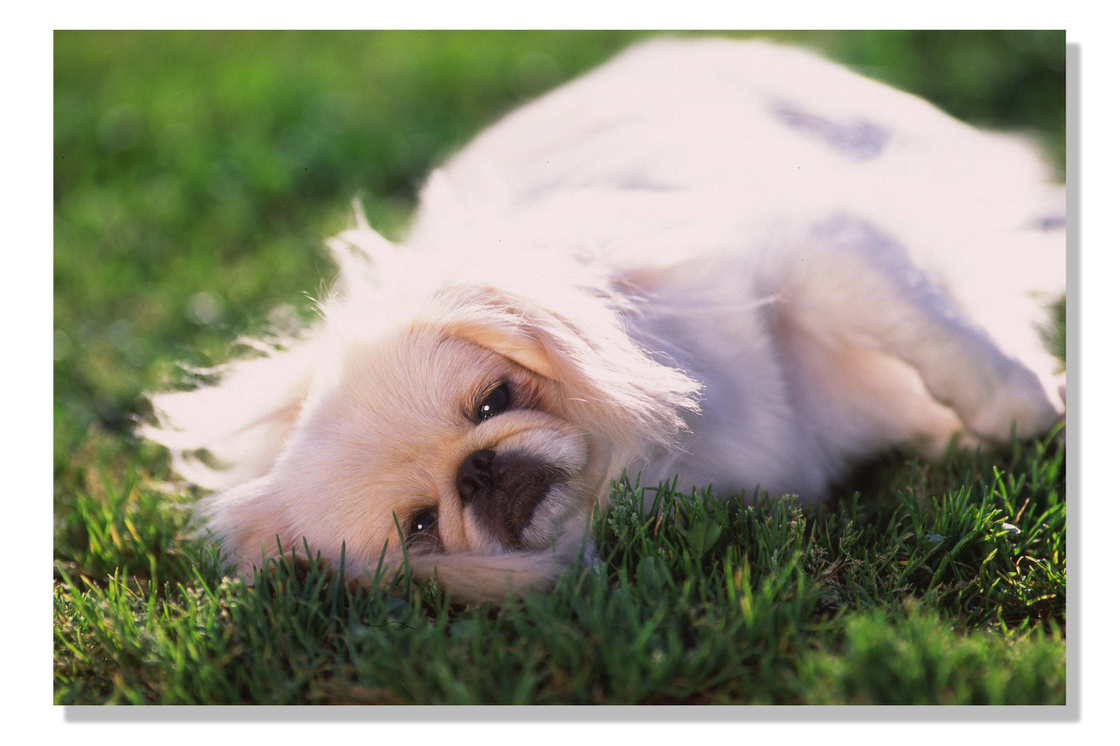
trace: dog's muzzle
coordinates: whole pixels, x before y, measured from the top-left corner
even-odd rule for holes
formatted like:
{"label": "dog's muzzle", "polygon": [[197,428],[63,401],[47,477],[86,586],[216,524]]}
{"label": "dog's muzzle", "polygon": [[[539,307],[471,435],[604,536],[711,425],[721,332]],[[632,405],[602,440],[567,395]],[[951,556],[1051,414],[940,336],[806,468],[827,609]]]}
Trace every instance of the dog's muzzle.
{"label": "dog's muzzle", "polygon": [[499,454],[492,450],[479,450],[469,455],[462,463],[458,471],[456,483],[461,500],[468,506],[480,524],[508,549],[523,549],[522,534],[531,521],[537,506],[553,486],[564,478],[564,471],[531,456],[516,451]]}

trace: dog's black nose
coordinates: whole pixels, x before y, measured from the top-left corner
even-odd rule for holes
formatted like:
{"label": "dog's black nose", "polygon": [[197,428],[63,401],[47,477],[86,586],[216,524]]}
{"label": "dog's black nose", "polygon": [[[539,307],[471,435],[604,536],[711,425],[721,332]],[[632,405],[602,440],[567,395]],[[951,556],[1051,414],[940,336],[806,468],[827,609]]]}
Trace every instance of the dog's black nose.
{"label": "dog's black nose", "polygon": [[489,488],[492,482],[491,467],[496,453],[492,450],[480,450],[472,453],[461,463],[457,476],[457,488],[463,504],[469,504],[477,492]]}
{"label": "dog's black nose", "polygon": [[522,534],[531,521],[538,505],[557,482],[565,478],[563,471],[535,456],[515,450],[498,454],[493,450],[478,450],[467,456],[458,469],[456,481],[461,500],[477,523],[508,549],[522,548]]}

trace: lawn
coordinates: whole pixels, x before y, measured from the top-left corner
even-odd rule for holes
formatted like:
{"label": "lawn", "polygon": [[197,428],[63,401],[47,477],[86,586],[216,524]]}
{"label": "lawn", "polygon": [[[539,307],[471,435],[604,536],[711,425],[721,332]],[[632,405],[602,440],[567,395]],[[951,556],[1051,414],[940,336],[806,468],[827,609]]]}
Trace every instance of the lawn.
{"label": "lawn", "polygon": [[[321,241],[346,225],[352,196],[359,194],[373,225],[392,237],[405,225],[423,175],[495,116],[607,58],[641,34],[552,32],[386,33],[57,32],[55,36],[54,301],[54,701],[62,703],[1065,703],[1066,691],[1066,444],[1057,435],[984,454],[957,452],[939,464],[889,454],[861,470],[820,510],[769,498],[747,508],[717,504],[703,493],[620,481],[614,503],[593,521],[600,562],[568,573],[555,591],[502,607],[456,608],[436,589],[399,576],[393,593],[353,588],[305,563],[281,562],[251,587],[227,577],[209,545],[191,537],[190,491],[173,482],[165,452],[132,436],[132,424],[146,413],[143,393],[182,378],[181,368],[222,362],[236,337],[312,313],[312,300],[333,277]],[[978,124],[1031,132],[1044,143],[1059,169],[1064,166],[1065,37],[1062,32],[831,32],[777,35],[814,46]],[[1053,339],[1065,344],[1061,318]]]}

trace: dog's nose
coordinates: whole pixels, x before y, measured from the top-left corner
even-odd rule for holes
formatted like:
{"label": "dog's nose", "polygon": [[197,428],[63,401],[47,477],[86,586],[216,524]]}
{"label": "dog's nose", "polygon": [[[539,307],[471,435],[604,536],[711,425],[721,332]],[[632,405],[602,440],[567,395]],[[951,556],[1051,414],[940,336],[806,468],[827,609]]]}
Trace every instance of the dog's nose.
{"label": "dog's nose", "polygon": [[467,507],[477,526],[486,531],[508,549],[523,548],[522,535],[530,523],[539,504],[549,493],[556,483],[566,478],[563,471],[533,455],[515,450],[498,454],[492,450],[478,450],[466,457],[458,469],[456,482],[462,503]]}
{"label": "dog's nose", "polygon": [[463,504],[469,504],[477,492],[488,488],[492,482],[491,468],[496,452],[492,450],[480,450],[472,453],[461,463],[457,476],[457,488]]}

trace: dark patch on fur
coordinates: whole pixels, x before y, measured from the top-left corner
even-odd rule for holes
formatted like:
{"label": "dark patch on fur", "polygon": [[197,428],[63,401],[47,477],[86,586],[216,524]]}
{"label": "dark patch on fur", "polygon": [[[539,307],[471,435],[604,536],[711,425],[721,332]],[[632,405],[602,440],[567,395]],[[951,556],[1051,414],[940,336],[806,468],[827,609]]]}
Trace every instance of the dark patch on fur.
{"label": "dark patch on fur", "polygon": [[821,139],[831,147],[851,159],[862,161],[877,158],[883,151],[889,138],[889,132],[883,127],[862,119],[855,119],[848,122],[835,122],[824,117],[806,112],[787,102],[779,102],[772,104],[772,110],[777,118],[792,129],[801,133]]}

